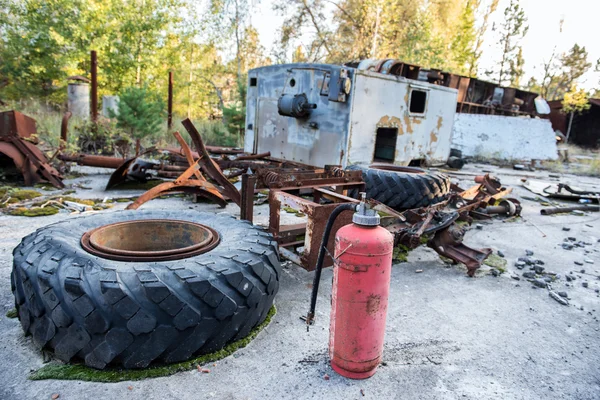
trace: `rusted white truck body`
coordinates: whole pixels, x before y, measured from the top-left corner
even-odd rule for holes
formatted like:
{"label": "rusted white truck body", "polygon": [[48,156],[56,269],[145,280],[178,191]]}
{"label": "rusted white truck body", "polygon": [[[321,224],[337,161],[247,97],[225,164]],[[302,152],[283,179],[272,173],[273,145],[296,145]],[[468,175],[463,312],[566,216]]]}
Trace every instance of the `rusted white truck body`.
{"label": "rusted white truck body", "polygon": [[416,80],[343,66],[322,64],[285,64],[252,69],[248,74],[247,108],[244,151],[258,153],[270,152],[274,157],[316,166],[385,163],[403,166],[416,161],[426,165],[444,164],[449,158],[453,124],[457,101],[457,90]]}

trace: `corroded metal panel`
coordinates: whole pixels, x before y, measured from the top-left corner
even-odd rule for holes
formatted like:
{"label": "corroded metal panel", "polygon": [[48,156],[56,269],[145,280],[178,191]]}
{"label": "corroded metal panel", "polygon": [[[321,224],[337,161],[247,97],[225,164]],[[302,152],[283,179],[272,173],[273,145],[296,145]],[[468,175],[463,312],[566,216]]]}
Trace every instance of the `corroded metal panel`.
{"label": "corroded metal panel", "polygon": [[[245,152],[270,152],[273,157],[318,166],[329,164],[342,164],[344,160],[350,113],[351,95],[344,102],[330,101],[328,87],[329,80],[333,72],[342,68],[338,66],[301,64],[264,67],[250,71],[246,121]],[[309,102],[318,105],[307,118],[296,118],[279,115],[277,103],[282,94],[292,95],[305,94]]]}
{"label": "corroded metal panel", "polygon": [[[453,121],[455,112],[457,94],[456,90],[404,78],[365,71],[356,71],[354,85],[354,97],[348,145],[348,164],[367,164],[375,161],[375,143],[378,128],[397,128],[394,159],[393,163],[397,165],[408,165],[411,160],[421,159],[430,164],[445,163],[449,156]],[[424,112],[410,112],[411,93],[414,91],[426,93]]]}

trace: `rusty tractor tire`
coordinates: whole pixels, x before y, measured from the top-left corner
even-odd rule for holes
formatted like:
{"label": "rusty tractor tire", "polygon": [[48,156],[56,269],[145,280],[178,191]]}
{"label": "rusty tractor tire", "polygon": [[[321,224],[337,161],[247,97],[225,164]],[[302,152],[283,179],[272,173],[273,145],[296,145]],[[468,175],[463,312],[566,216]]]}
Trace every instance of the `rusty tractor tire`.
{"label": "rusty tractor tire", "polygon": [[[351,165],[348,170],[361,170],[366,186],[366,194],[367,198],[376,200],[397,210],[404,210],[430,206],[445,200],[449,196],[451,183],[449,177],[443,174],[424,170],[420,168],[382,165],[374,165],[367,167],[356,165]],[[349,195],[358,199],[358,191],[354,189]]]}
{"label": "rusty tractor tire", "polygon": [[[24,238],[15,249],[11,283],[20,322],[26,334],[31,334],[36,347],[51,350],[62,361],[83,360],[87,366],[102,369],[109,365],[127,368],[143,368],[153,363],[173,363],[218,350],[227,344],[244,337],[266,318],[278,289],[281,272],[276,241],[262,229],[228,215],[196,212],[150,210],[146,211],[121,211],[70,219],[40,229]],[[115,261],[91,255],[81,247],[80,241],[85,232],[111,223],[150,219],[165,219],[198,223],[214,229],[221,239],[215,247],[202,254],[172,261],[144,262]]]}

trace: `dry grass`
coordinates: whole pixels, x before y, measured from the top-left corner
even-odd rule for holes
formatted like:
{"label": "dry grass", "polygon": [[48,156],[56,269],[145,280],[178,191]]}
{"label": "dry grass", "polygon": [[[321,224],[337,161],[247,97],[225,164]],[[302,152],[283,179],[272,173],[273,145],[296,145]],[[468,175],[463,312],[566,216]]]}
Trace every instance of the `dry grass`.
{"label": "dry grass", "polygon": [[[32,99],[23,99],[15,102],[10,102],[4,106],[0,106],[0,111],[15,110],[35,119],[37,123],[38,138],[41,142],[41,147],[51,151],[57,149],[60,143],[60,136],[61,124],[64,111],[45,103]],[[208,145],[225,146],[239,146],[240,140],[229,135],[224,125],[221,121],[194,120],[193,122]],[[171,133],[167,131],[167,124],[166,119],[162,127],[150,138],[145,139],[142,144],[147,147],[152,146],[162,147],[167,146],[179,146]],[[69,122],[68,149],[75,149],[77,144],[77,138],[75,134],[75,127],[83,125],[85,121],[81,118],[72,117]],[[190,143],[189,137],[181,122],[184,118],[173,116],[174,123],[173,130],[179,131],[186,140]]]}
{"label": "dry grass", "polygon": [[586,149],[573,145],[560,145],[558,149],[566,149],[568,152],[568,162],[559,160],[553,161],[542,161],[542,167],[549,171],[561,173],[568,173],[576,175],[593,176],[600,177],[600,150]]}

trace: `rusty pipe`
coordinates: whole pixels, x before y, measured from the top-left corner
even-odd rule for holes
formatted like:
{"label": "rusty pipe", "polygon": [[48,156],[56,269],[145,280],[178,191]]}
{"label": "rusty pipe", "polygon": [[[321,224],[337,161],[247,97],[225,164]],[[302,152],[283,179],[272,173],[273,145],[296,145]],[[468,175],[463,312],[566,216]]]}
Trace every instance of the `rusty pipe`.
{"label": "rusty pipe", "polygon": [[541,209],[540,212],[543,215],[551,215],[561,213],[566,213],[574,211],[583,211],[596,212],[600,212],[600,206],[596,206],[578,205],[580,206],[565,207],[561,207]]}
{"label": "rusty pipe", "polygon": [[248,160],[259,159],[268,157],[272,154],[270,152],[267,152],[263,153],[255,154],[240,156],[235,159],[235,161]]}
{"label": "rusty pipe", "polygon": [[80,165],[96,167],[117,169],[125,160],[121,158],[116,157],[102,156],[92,155],[78,154],[70,155],[64,154],[60,154],[58,157],[60,160],[68,162],[74,162]]}
{"label": "rusty pipe", "polygon": [[68,123],[72,115],[71,111],[67,111],[63,116],[61,124],[61,142],[59,146],[59,151],[65,150],[64,149],[68,139]]}

